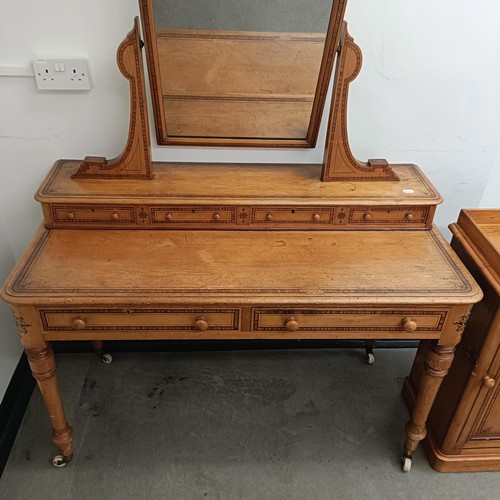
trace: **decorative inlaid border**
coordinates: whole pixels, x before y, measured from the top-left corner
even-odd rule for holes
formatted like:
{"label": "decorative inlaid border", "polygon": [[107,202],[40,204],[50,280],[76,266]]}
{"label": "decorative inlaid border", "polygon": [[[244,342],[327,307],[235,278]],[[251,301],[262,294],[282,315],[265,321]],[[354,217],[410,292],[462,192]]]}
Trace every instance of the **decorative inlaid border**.
{"label": "decorative inlaid border", "polygon": [[[417,206],[398,206],[396,207],[366,207],[358,208],[358,207],[351,209],[349,217],[348,223],[353,224],[366,224],[389,223],[387,224],[396,223],[403,223],[412,224],[425,223],[427,220],[429,212],[429,207]],[[391,213],[394,212],[399,215],[399,218],[379,218],[368,220],[353,218],[361,212],[365,213],[380,212],[387,212]],[[401,212],[410,212],[414,214],[421,212],[420,219],[407,220],[405,217],[401,217]]]}
{"label": "decorative inlaid border", "polygon": [[[299,227],[309,224],[311,229],[327,225],[333,226],[350,225],[357,229],[370,225],[391,224],[397,225],[402,229],[407,229],[408,224],[415,229],[419,229],[423,225],[429,224],[429,207],[406,207],[402,206],[366,207],[312,206],[299,206],[294,208],[278,206],[227,206],[183,205],[147,206],[141,205],[129,206],[107,205],[48,205],[53,223],[66,224],[70,227],[82,223],[97,223],[105,225],[123,225],[130,224],[132,229],[137,223],[153,225],[235,224],[256,225],[260,228],[264,224],[268,225],[290,224]],[[110,212],[116,211],[122,214],[117,220],[107,217],[88,216],[61,217],[57,211],[77,211],[79,210],[93,211],[98,210]],[[175,220],[166,220],[157,216],[162,213],[180,213],[192,212],[194,217]],[[258,217],[271,212],[290,212],[290,219],[278,219],[269,222],[263,217]],[[395,218],[377,218],[369,220],[365,220],[359,215],[368,212],[386,212]],[[210,212],[218,213],[230,217],[213,220],[195,216]],[[406,219],[402,213],[419,214],[420,218],[410,220]],[[292,215],[298,212],[311,215],[310,219],[302,219]],[[313,213],[319,213],[322,219],[315,221],[312,217]],[[236,216],[238,210],[239,223]],[[125,218],[122,212],[126,212]]]}
{"label": "decorative inlaid border", "polygon": [[[62,159],[57,161],[54,168],[49,174],[43,187],[40,192],[41,196],[69,197],[80,198],[89,196],[83,195],[79,195],[66,191],[60,191],[54,190],[54,185],[59,175],[65,169],[73,170],[77,165],[73,167],[66,163],[75,161]],[[419,203],[430,203],[441,198],[433,188],[432,190],[428,179],[425,178],[419,169],[412,165],[390,165],[396,171],[400,168],[408,168],[412,173],[420,182],[421,187],[425,189],[430,197],[426,198],[422,196],[417,197],[409,196],[408,201],[413,200]],[[213,195],[193,194],[170,194],[166,192],[161,194],[139,194],[136,192],[121,192],[115,196],[121,198],[125,197],[130,198],[155,198],[159,199],[180,198],[198,198],[202,199],[213,198]],[[311,196],[290,195],[289,193],[282,195],[242,195],[227,197],[225,199],[266,199],[271,198],[288,200],[291,196],[295,199],[311,199]],[[377,198],[377,202],[384,203],[389,203],[394,200],[394,195]],[[368,195],[355,195],[354,191],[349,193],[348,198],[353,200],[366,199]],[[234,164],[238,168],[244,168],[246,164]],[[44,203],[50,203],[50,200],[40,200]],[[344,195],[342,204],[346,206],[345,197]],[[399,205],[389,205],[393,208],[397,208]],[[267,164],[261,164],[262,168],[265,169]],[[156,179],[152,179],[149,183],[154,183]],[[318,169],[318,177],[322,170]],[[298,169],[301,165],[296,165]],[[219,199],[224,197],[219,195]]]}
{"label": "decorative inlaid border", "polygon": [[[135,211],[133,206],[103,205],[51,205],[50,208],[54,222],[70,222],[78,223],[82,222],[93,223],[98,222],[108,224],[119,224],[136,223],[135,216]],[[91,211],[94,210],[103,210],[111,212],[116,211],[121,213],[126,212],[128,217],[125,219],[117,218],[119,219],[114,219],[98,217],[74,217],[73,219],[57,217],[57,210],[66,210],[71,211],[86,210]]]}
{"label": "decorative inlaid border", "polygon": [[152,163],[150,147],[150,136],[141,51],[141,42],[139,32],[139,18],[135,16],[133,28],[117,49],[117,62],[119,70],[129,83],[130,95],[130,114],[128,138],[123,152],[115,158],[108,160],[103,157],[87,156],[73,175],[73,178],[97,178],[118,179],[122,178],[135,179],[152,179]]}
{"label": "decorative inlaid border", "polygon": [[368,160],[368,162],[360,162],[354,158],[348,142],[347,111],[347,102],[350,83],[357,77],[361,68],[362,60],[362,55],[361,51],[347,31],[347,23],[344,21],[340,41],[340,50],[333,87],[329,121],[327,131],[326,144],[323,165],[323,170],[321,176],[322,181],[347,181],[351,180],[370,181],[399,181],[399,179],[386,160]]}
{"label": "decorative inlaid border", "polygon": [[[441,331],[445,322],[447,315],[447,311],[439,310],[392,310],[356,309],[351,308],[347,309],[334,309],[330,310],[320,309],[266,309],[253,309],[253,331],[281,331],[285,330],[285,326],[275,327],[266,327],[260,326],[260,320],[262,316],[273,315],[304,315],[313,316],[322,315],[333,316],[366,315],[379,316],[377,315],[391,316],[395,315],[404,317],[407,316],[437,316],[438,321],[436,327],[417,327],[417,332],[432,331]],[[370,325],[366,326],[301,326],[299,331],[402,331],[402,326],[377,326]]]}
{"label": "decorative inlaid border", "polygon": [[[235,288],[231,289],[223,288],[171,288],[167,287],[147,288],[115,288],[111,287],[101,288],[70,288],[64,287],[52,289],[33,287],[27,278],[34,263],[46,245],[54,230],[47,230],[42,235],[29,258],[12,285],[12,291],[20,294],[25,293],[31,294],[36,293],[43,293],[46,297],[48,292],[53,296],[59,294],[90,294],[100,296],[118,293],[128,295],[147,294],[151,295],[172,294],[189,295],[202,293],[214,295],[219,294],[229,295],[254,294],[266,294],[274,296],[282,294],[288,294],[296,296],[311,296],[310,289],[292,288]],[[351,294],[355,296],[373,295],[388,296],[422,296],[423,292],[427,297],[435,297],[443,294],[449,296],[450,292],[457,292],[468,293],[474,289],[460,269],[445,249],[437,235],[432,230],[419,233],[427,235],[433,242],[436,248],[455,275],[460,284],[455,288],[439,288],[420,290],[413,288],[400,288],[396,289],[380,288],[334,288],[314,289],[315,297],[319,294],[323,296],[330,294]]]}
{"label": "decorative inlaid border", "polygon": [[[151,207],[150,212],[151,224],[202,224],[236,224],[236,207],[212,207],[200,206],[196,207],[192,206],[186,207],[180,207]],[[187,213],[192,212],[194,218],[190,218],[175,220],[166,220],[157,218],[157,214],[166,212],[173,213]],[[229,213],[230,217],[229,219],[212,220],[208,219],[197,219],[196,214],[216,212],[227,214]]]}
{"label": "decorative inlaid border", "polygon": [[[317,225],[326,224],[332,224],[334,219],[334,209],[331,207],[286,207],[288,208],[271,206],[269,207],[251,207],[251,223],[255,223],[259,224],[263,223],[276,224],[282,224],[286,223],[293,224],[312,224]],[[315,222],[312,220],[299,220],[291,218],[286,220],[281,219],[277,220],[268,221],[256,218],[258,213],[281,212],[287,212],[291,214],[298,213],[308,213],[312,216],[315,212],[328,212],[328,219]]]}
{"label": "decorative inlaid border", "polygon": [[[58,327],[50,326],[48,321],[51,314],[65,314],[88,315],[96,314],[119,315],[124,315],[131,316],[135,314],[159,315],[178,314],[200,314],[198,315],[220,313],[232,315],[232,324],[228,326],[209,325],[207,330],[239,330],[240,314],[240,309],[144,309],[125,309],[127,310],[105,309],[39,309],[39,312],[44,331],[65,331],[72,330],[71,325]],[[167,325],[163,326],[151,325],[120,325],[118,326],[108,325],[86,327],[86,331],[129,331],[133,330],[148,331],[174,330],[178,331],[193,330],[194,326],[184,325]]]}
{"label": "decorative inlaid border", "polygon": [[[344,18],[347,0],[335,0],[332,5],[332,13],[329,21],[330,29],[328,33],[320,69],[320,74],[323,78],[318,78],[318,82],[307,136],[311,143],[315,144],[319,132],[320,124],[323,112],[329,85],[333,70],[334,60],[339,47],[341,26]],[[337,3],[337,11],[334,10]]]}

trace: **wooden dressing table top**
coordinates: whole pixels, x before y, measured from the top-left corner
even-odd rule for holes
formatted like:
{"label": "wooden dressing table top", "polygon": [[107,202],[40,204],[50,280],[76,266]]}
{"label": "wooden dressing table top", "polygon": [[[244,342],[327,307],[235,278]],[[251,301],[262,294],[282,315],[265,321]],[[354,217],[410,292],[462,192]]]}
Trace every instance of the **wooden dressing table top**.
{"label": "wooden dressing table top", "polygon": [[25,304],[162,304],[316,304],[320,305],[347,304],[471,304],[481,299],[481,291],[437,231],[344,231],[340,232],[280,231],[207,231],[49,230],[40,229],[32,244],[14,270],[3,291],[3,297],[8,303]]}
{"label": "wooden dressing table top", "polygon": [[322,165],[308,164],[267,164],[153,163],[154,176],[153,180],[119,179],[114,182],[92,179],[71,179],[81,162],[76,160],[59,160],[54,166],[34,198],[43,203],[59,203],[99,201],[117,203],[141,203],[149,205],[159,203],[235,204],[264,204],[277,203],[287,205],[338,205],[347,204],[368,205],[389,203],[397,205],[408,204],[436,205],[442,202],[442,198],[416,165],[390,165],[400,178],[400,182],[385,181],[375,182],[321,182],[320,177]]}

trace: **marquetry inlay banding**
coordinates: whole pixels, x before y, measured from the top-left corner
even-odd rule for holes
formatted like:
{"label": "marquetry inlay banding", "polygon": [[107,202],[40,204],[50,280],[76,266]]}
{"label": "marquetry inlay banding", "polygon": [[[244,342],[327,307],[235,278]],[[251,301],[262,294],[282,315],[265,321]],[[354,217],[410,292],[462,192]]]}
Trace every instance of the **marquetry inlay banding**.
{"label": "marquetry inlay banding", "polygon": [[176,308],[159,308],[137,309],[131,308],[126,310],[106,309],[40,309],[39,312],[44,331],[50,332],[79,330],[84,331],[154,331],[173,330],[178,331],[205,330],[230,331],[239,329],[240,317],[240,309],[224,309],[210,308],[206,309]]}

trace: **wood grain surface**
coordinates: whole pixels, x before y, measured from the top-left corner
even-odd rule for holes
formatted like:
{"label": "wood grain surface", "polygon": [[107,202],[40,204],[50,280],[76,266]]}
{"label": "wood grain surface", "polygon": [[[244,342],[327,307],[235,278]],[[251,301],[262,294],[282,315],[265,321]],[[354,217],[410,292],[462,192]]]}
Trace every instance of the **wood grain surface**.
{"label": "wood grain surface", "polygon": [[417,166],[409,164],[392,165],[400,178],[400,182],[321,182],[320,175],[322,166],[318,164],[274,164],[154,163],[154,178],[150,181],[142,181],[122,179],[118,182],[109,182],[92,179],[70,179],[78,164],[78,160],[60,160],[55,164],[37,193],[35,198],[41,202],[56,202],[104,200],[127,203],[132,201],[145,204],[171,202],[180,202],[213,204],[215,199],[217,204],[270,204],[274,202],[282,204],[347,204],[372,205],[376,203],[390,203],[395,205],[421,204],[438,205],[443,199]]}
{"label": "wood grain surface", "polygon": [[159,76],[167,129],[171,138],[186,137],[305,139],[308,131],[325,41],[325,33],[286,33],[209,30],[156,29],[156,36],[159,61]]}
{"label": "wood grain surface", "polygon": [[465,238],[478,248],[481,258],[485,261],[485,265],[491,268],[492,272],[500,276],[500,209],[467,209],[461,211],[456,225],[461,229]]}
{"label": "wood grain surface", "polygon": [[230,303],[293,303],[346,304],[367,303],[457,304],[477,302],[482,294],[436,230],[417,232],[390,231],[331,232],[285,231],[278,233],[259,231],[238,232],[234,231],[184,231],[48,230],[42,229],[8,283],[4,297],[9,302],[31,301],[37,296],[47,303],[64,296],[65,300],[86,303],[102,302],[102,296],[108,296],[111,302],[125,300],[135,303]]}
{"label": "wood grain surface", "polygon": [[[247,116],[243,107],[233,116],[239,123],[232,127],[223,127],[218,119],[215,132],[211,122],[204,134],[182,137],[175,134],[185,133],[184,127],[172,126],[168,108],[172,99],[165,100],[163,96],[168,95],[173,71],[168,71],[168,65],[172,66],[172,47],[166,47],[165,31],[155,29],[151,0],[139,0],[150,82],[158,145],[177,145],[281,147],[315,147],[331,75],[339,42],[340,29],[348,0],[338,0],[333,3],[327,33],[320,36],[326,40],[319,43],[307,43],[290,40],[290,36],[273,33],[253,33],[261,39],[256,55],[251,55],[240,47],[250,44],[240,32],[224,40],[221,36],[211,37],[209,44],[195,49],[206,60],[199,64],[190,55],[188,65],[183,64],[186,59],[173,66],[181,68],[180,86],[188,80],[200,80],[199,71],[193,69],[193,64],[199,65],[205,76],[201,77],[202,81],[214,80],[214,91],[227,96],[227,81],[239,80],[244,89],[250,84],[250,92],[254,92],[256,81],[262,81],[262,75],[266,75],[264,84],[257,84],[261,94],[276,95],[290,94],[311,95],[311,81],[314,80],[312,105],[308,105],[307,120],[292,128],[280,119],[279,111],[267,116],[267,120],[259,120],[252,124],[252,109],[247,109]],[[238,69],[227,69],[228,53],[238,51]],[[256,137],[235,136],[235,132],[243,133],[248,120],[253,128],[248,132],[252,135],[258,126],[263,126]],[[206,122],[206,118],[201,111],[194,120]],[[284,138],[289,133],[295,133],[300,130],[300,136]],[[250,72],[240,70],[247,67],[248,61],[252,62]],[[200,31],[195,36],[206,37],[208,31]],[[203,124],[198,123],[196,131],[203,131]],[[206,137],[214,132],[221,137]],[[270,64],[274,68],[273,72],[266,71]],[[196,84],[190,83],[186,87],[196,88]],[[207,66],[206,59],[216,63]],[[281,133],[276,129],[285,126]],[[180,50],[185,55],[186,47]],[[262,43],[267,36],[268,43]],[[295,64],[301,68],[297,72]],[[223,133],[227,133],[228,137],[222,137]],[[197,43],[194,37],[191,43]],[[174,81],[180,80],[174,75]],[[287,92],[280,92],[284,87]]]}

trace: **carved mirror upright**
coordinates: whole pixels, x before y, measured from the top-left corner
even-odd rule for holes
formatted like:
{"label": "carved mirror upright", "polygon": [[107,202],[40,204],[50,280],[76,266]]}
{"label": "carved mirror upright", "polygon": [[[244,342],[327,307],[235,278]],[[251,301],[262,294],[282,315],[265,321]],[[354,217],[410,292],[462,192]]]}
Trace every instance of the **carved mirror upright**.
{"label": "carved mirror upright", "polygon": [[[400,179],[385,160],[358,161],[350,150],[347,132],[347,102],[349,85],[360,71],[362,60],[361,51],[347,32],[347,25],[343,20],[347,0],[294,0],[289,2],[239,1],[220,0],[184,2],[179,0],[139,0],[141,11],[157,142],[161,145],[263,147],[315,147],[333,65],[337,61],[329,118],[324,160],[320,177],[322,181],[348,180],[395,181]],[[118,64],[123,74],[131,83],[130,130],[127,146],[120,156],[112,160],[93,156],[87,157],[73,178],[153,178],[140,37],[136,19],[134,28],[118,50]]]}
{"label": "carved mirror upright", "polygon": [[[143,24],[142,43],[138,18],[117,52],[118,67],[130,84],[130,124],[128,141],[122,153],[113,160],[89,155],[83,162],[60,160],[37,194],[51,227],[89,227],[97,220],[93,213],[88,213],[87,205],[98,201],[104,207],[113,204],[113,221],[106,217],[100,222],[108,227],[152,227],[231,229],[286,228],[320,229],[404,227],[430,228],[436,204],[442,200],[416,165],[390,165],[384,160],[358,161],[351,152],[347,131],[348,88],[361,69],[362,53],[347,31],[347,24],[343,19],[347,0],[297,0],[269,2],[258,0],[243,2],[215,1],[139,0]],[[312,147],[316,139],[331,74],[334,74],[323,164],[292,164],[218,163],[152,163],[142,54],[144,50],[147,59],[157,141],[160,145]],[[69,207],[78,202],[81,212]]]}

